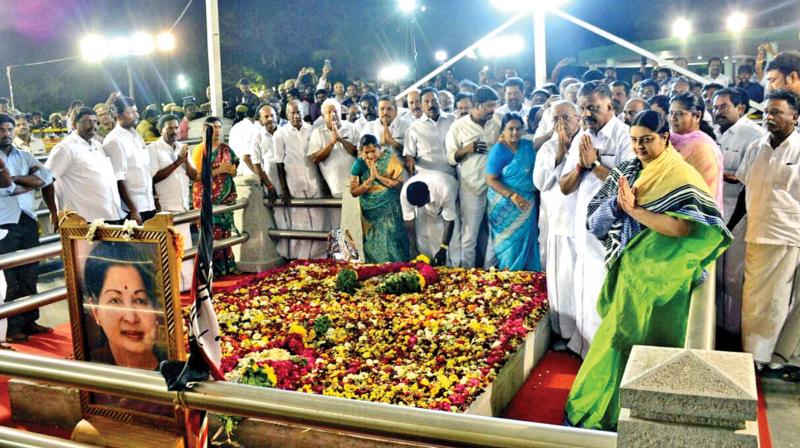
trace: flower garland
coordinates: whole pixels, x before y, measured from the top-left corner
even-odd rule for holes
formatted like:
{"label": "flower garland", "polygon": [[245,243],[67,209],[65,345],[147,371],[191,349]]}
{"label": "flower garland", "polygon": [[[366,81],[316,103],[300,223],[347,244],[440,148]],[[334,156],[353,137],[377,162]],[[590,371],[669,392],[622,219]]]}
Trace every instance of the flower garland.
{"label": "flower garland", "polygon": [[[409,263],[394,263],[383,265],[356,265],[338,262],[294,262],[280,269],[268,271],[264,277],[247,286],[214,293],[214,304],[221,330],[222,369],[228,380],[311,393],[457,412],[463,412],[493,380],[510,355],[547,311],[545,276],[540,273],[429,267],[422,259]],[[414,275],[418,272],[424,291],[397,295],[380,292],[379,287],[392,274]],[[336,290],[337,277],[345,270],[354,271],[362,286],[352,294]]]}

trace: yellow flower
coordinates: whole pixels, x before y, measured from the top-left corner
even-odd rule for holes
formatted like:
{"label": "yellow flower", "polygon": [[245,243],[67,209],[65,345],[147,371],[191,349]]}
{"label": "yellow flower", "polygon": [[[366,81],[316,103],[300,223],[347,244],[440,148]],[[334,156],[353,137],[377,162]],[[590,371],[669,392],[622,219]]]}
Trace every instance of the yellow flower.
{"label": "yellow flower", "polygon": [[267,365],[265,365],[261,367],[261,368],[264,373],[267,377],[273,386],[277,385],[278,380],[276,374],[274,370],[271,366]]}
{"label": "yellow flower", "polygon": [[423,254],[419,254],[414,260],[416,262],[421,262],[426,264],[430,264],[430,258]]}
{"label": "yellow flower", "polygon": [[297,334],[301,335],[304,340],[307,336],[307,332],[305,328],[300,325],[296,324],[292,324],[290,327],[289,332],[291,334]]}
{"label": "yellow flower", "polygon": [[419,281],[420,287],[422,289],[424,289],[426,285],[425,279],[421,274],[417,274],[417,277]]}

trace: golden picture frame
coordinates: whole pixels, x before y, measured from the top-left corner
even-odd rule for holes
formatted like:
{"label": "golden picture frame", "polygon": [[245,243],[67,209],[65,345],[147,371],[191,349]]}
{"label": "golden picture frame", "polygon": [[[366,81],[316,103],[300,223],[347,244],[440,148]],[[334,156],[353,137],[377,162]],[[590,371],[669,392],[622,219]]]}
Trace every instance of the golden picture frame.
{"label": "golden picture frame", "polygon": [[[76,360],[156,371],[161,360],[186,360],[179,292],[179,272],[183,245],[173,227],[172,214],[160,213],[140,226],[88,223],[76,213],[60,214],[60,230],[74,354]],[[177,406],[160,404],[82,390],[80,394],[80,406],[84,418],[103,417],[130,424],[183,433],[185,410]]]}

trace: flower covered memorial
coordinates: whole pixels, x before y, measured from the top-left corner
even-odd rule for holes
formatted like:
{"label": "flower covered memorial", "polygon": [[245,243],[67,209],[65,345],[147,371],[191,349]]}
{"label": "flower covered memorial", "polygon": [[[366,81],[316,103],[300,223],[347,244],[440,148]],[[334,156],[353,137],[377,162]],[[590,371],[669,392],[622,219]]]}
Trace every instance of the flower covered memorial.
{"label": "flower covered memorial", "polygon": [[547,312],[546,286],[541,273],[430,267],[425,259],[412,262],[377,265],[358,265],[331,261],[297,262],[264,273],[262,278],[245,287],[216,292],[213,299],[221,330],[222,369],[229,381],[326,395],[457,412],[463,412],[494,379],[508,358]]}

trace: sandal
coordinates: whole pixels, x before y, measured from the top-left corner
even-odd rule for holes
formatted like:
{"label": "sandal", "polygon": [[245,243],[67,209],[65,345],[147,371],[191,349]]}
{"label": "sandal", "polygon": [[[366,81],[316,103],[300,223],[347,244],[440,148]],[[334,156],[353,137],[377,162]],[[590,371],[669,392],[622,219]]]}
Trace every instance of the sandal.
{"label": "sandal", "polygon": [[36,323],[34,323],[28,326],[28,333],[31,334],[44,334],[51,333],[54,331],[52,328],[40,325]]}
{"label": "sandal", "polygon": [[13,347],[3,342],[0,342],[0,350],[5,350],[16,351]]}
{"label": "sandal", "polygon": [[783,381],[790,382],[796,382],[794,383],[800,382],[800,368],[792,366],[787,366],[782,369],[783,374],[781,378]]}
{"label": "sandal", "polygon": [[23,343],[28,341],[28,336],[21,332],[14,332],[16,333],[11,333],[6,336],[6,342],[13,343]]}

